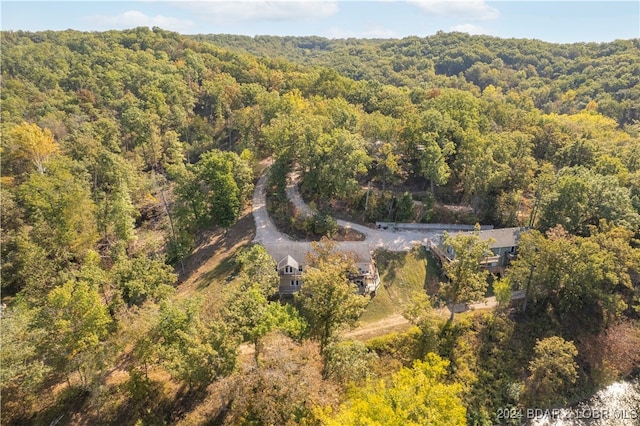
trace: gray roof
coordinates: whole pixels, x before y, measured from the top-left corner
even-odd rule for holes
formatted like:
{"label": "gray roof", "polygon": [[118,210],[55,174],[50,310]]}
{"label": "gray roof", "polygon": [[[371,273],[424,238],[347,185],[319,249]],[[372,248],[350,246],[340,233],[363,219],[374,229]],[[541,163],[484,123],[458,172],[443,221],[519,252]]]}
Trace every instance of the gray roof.
{"label": "gray roof", "polygon": [[293,258],[289,255],[287,255],[286,258],[282,258],[277,265],[279,269],[280,269],[286,266],[289,266],[297,270],[299,266],[299,262],[298,262]]}
{"label": "gray roof", "polygon": [[[515,227],[511,228],[505,228],[479,231],[479,237],[482,242],[493,238],[494,242],[491,244],[491,248],[500,248],[517,246],[520,238],[521,233],[528,230],[528,228],[522,227]],[[471,234],[474,232],[464,232],[464,234]]]}
{"label": "gray roof", "polygon": [[[310,242],[287,242],[285,243],[267,243],[263,244],[269,255],[277,262],[287,259],[283,265],[278,265],[279,267],[289,263],[288,257],[302,264],[306,264],[306,254],[313,251],[312,246]],[[370,262],[372,257],[370,249],[367,243],[361,242],[339,242],[336,246],[336,250],[354,252],[358,263],[365,262]]]}

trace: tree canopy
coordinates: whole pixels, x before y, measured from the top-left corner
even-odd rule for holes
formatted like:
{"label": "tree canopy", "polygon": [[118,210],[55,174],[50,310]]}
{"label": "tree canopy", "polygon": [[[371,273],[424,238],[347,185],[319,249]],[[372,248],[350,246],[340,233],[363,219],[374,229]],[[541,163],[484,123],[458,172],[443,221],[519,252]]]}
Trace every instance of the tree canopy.
{"label": "tree canopy", "polygon": [[350,397],[334,416],[325,415],[323,423],[329,425],[358,425],[362,424],[379,425],[461,425],[466,423],[466,411],[459,398],[460,386],[445,383],[448,363],[432,352],[425,361],[416,360],[411,368],[403,368],[392,376],[388,382],[377,380],[368,381],[364,387],[352,389]]}
{"label": "tree canopy", "polygon": [[[577,385],[583,394],[629,373],[638,354],[634,345],[640,309],[638,235],[640,207],[639,40],[562,44],[451,33],[391,40],[330,40],[317,37],[184,36],[157,27],[119,31],[2,31],[0,261],[2,276],[2,415],[9,424],[51,423],[56,412],[70,413],[77,422],[121,424],[123,419],[150,424],[203,421],[272,423],[311,422],[316,414],[329,422],[356,422],[357,416],[388,424],[462,423],[497,423],[496,407],[523,407],[542,393],[566,398]],[[279,278],[272,259],[261,246],[240,247],[251,238],[252,227],[243,225],[255,178],[269,163],[283,191],[289,171],[298,173],[302,195],[319,209],[311,226],[334,234],[337,217],[363,222],[410,220],[529,227],[503,280],[492,284],[504,307],[485,315],[464,314],[444,327],[436,317],[436,271],[424,283],[427,292],[407,307],[406,316],[420,328],[367,343],[335,342],[342,327],[354,325],[367,303],[349,282],[354,259],[326,242],[316,246],[295,304],[274,300]],[[447,303],[466,303],[483,297],[488,284],[478,262],[490,251],[475,238],[449,237],[457,258],[444,269],[450,280],[440,286]],[[397,295],[403,288],[402,262],[395,262],[387,278],[402,285],[379,290]],[[509,287],[526,290],[528,309],[518,309]],[[253,343],[257,361],[245,363],[242,342]],[[284,196],[268,198],[279,203],[287,221],[295,220]],[[209,271],[211,253],[222,261]],[[348,382],[365,385],[347,393]],[[563,366],[548,361],[557,355]]]}

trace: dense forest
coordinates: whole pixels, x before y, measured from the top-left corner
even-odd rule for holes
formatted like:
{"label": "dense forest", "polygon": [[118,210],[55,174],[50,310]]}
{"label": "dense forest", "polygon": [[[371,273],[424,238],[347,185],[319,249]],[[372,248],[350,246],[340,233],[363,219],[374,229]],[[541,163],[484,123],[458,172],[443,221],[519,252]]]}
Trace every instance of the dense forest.
{"label": "dense forest", "polygon": [[[640,362],[640,122],[640,40],[564,45],[454,33],[398,40],[330,40],[312,37],[185,36],[155,28],[102,32],[2,32],[1,262],[2,266],[2,417],[5,424],[271,424],[422,424],[494,424],[515,421],[498,416],[507,408],[552,407],[581,399],[617,379],[638,375]],[[362,342],[341,337],[341,325],[352,325],[367,309],[368,300],[351,292],[347,276],[352,265],[323,239],[304,279],[310,290],[285,303],[278,300],[276,266],[260,245],[249,245],[253,231],[248,208],[256,179],[270,165],[270,187],[281,189],[288,171],[299,170],[302,194],[322,211],[365,223],[385,220],[528,226],[517,260],[492,287],[501,304],[494,310],[463,315],[447,321],[436,314],[443,295],[438,291],[419,292],[406,303],[405,317],[415,325],[412,329]],[[510,292],[527,289],[527,308],[510,306]],[[274,213],[294,227],[304,222],[283,208]],[[203,268],[206,253],[222,258],[216,268]],[[328,288],[325,305],[313,298]],[[202,248],[215,240],[213,255]]]}
{"label": "dense forest", "polygon": [[514,89],[529,96],[537,108],[545,112],[574,113],[583,109],[591,101],[598,102],[598,112],[617,120],[620,125],[633,123],[638,117],[638,104],[640,100],[640,66],[637,56],[640,47],[638,39],[599,43],[556,44],[526,39],[503,39],[487,36],[471,36],[465,33],[440,33],[427,38],[409,37],[400,40],[376,39],[327,39],[319,37],[293,37],[218,35],[196,36],[201,40],[209,40],[221,46],[262,56],[289,60],[298,63],[332,68],[342,75],[357,80],[376,80],[382,83],[412,88],[421,87],[450,87],[471,90],[483,90],[490,85],[506,90]]}

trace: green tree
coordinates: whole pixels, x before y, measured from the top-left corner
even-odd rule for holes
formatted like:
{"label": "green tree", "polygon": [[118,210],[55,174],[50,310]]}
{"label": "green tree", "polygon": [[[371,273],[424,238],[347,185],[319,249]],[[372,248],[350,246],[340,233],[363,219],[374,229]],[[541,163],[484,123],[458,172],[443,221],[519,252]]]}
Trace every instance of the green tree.
{"label": "green tree", "polygon": [[421,338],[420,353],[424,354],[435,351],[437,345],[439,328],[438,325],[440,321],[433,310],[429,296],[424,292],[417,292],[412,294],[410,302],[403,313],[404,317],[419,328],[421,333]]}
{"label": "green tree", "polygon": [[446,184],[451,174],[450,168],[446,161],[446,158],[449,153],[441,148],[430,135],[425,135],[424,143],[421,150],[420,157],[420,167],[423,177],[429,180],[432,194],[433,196],[435,193],[435,186],[438,185],[438,186]]}
{"label": "green tree", "polygon": [[[274,109],[274,118],[265,120],[269,123],[263,128],[262,133],[268,153],[272,154],[277,159],[281,158],[290,159],[297,158],[310,150],[322,134],[323,130],[328,126],[328,118],[313,113],[311,103],[296,89],[281,96],[277,105]],[[270,98],[265,96],[263,102],[270,102]]]}
{"label": "green tree", "polygon": [[408,192],[404,192],[397,202],[395,208],[396,212],[394,217],[395,221],[401,222],[406,221],[410,221],[414,213],[414,204],[412,195]]}
{"label": "green tree", "polygon": [[250,166],[235,153],[213,150],[202,155],[200,160],[181,174],[176,191],[178,201],[175,208],[176,216],[182,228],[188,229],[191,233],[215,224],[227,227],[235,223],[243,205],[253,190],[252,182],[253,176]]}
{"label": "green tree", "polygon": [[446,384],[448,362],[432,352],[427,356],[425,361],[415,360],[412,368],[403,368],[392,376],[388,382],[381,380],[369,380],[365,386],[351,389],[347,402],[343,404],[335,415],[331,416],[327,409],[320,417],[323,423],[329,426],[338,425],[386,425],[393,426],[454,425],[466,425],[466,410],[460,398],[461,388],[460,384]]}
{"label": "green tree", "polygon": [[454,254],[452,261],[444,264],[443,269],[449,281],[441,283],[441,294],[450,306],[451,312],[450,321],[454,318],[455,304],[473,302],[481,300],[484,296],[488,285],[487,281],[488,271],[482,268],[481,263],[485,257],[492,254],[489,241],[481,241],[477,234],[466,234],[460,233],[453,236],[445,235],[444,245],[452,250]]}
{"label": "green tree", "polygon": [[244,289],[256,284],[260,287],[260,292],[267,298],[273,296],[277,293],[280,281],[275,262],[262,245],[254,244],[251,247],[240,252],[237,257],[237,261],[240,265],[240,280]]}
{"label": "green tree", "polygon": [[[3,292],[15,294],[21,291],[21,296],[32,305],[38,305],[42,303],[48,293],[57,283],[58,274],[61,266],[56,260],[51,258],[50,253],[46,248],[35,242],[28,226],[21,226],[14,231],[2,229],[3,238],[2,251],[3,256],[2,267],[2,288]],[[3,204],[8,200],[3,197]]]}
{"label": "green tree", "polygon": [[475,214],[487,213],[487,209],[483,208],[492,195],[492,192],[499,188],[503,180],[504,166],[499,163],[494,156],[491,142],[488,137],[475,129],[471,129],[464,134],[457,148],[453,171],[463,189],[463,200],[470,202]]}
{"label": "green tree", "polygon": [[174,285],[176,281],[176,276],[171,267],[160,260],[149,259],[145,254],[131,258],[123,260],[117,263],[113,269],[113,273],[117,286],[121,293],[123,299],[129,306],[136,305],[140,306],[147,300],[152,300],[156,302],[166,298],[175,292]]}
{"label": "green tree", "polygon": [[161,363],[174,378],[185,383],[190,387],[196,387],[205,386],[218,377],[228,375],[233,371],[236,361],[237,344],[231,337],[227,326],[221,322],[214,322],[208,325],[203,324],[199,316],[199,301],[195,300],[188,301],[182,306],[176,303],[165,300],[160,303],[159,319],[157,327],[154,332],[159,338],[159,345],[158,352]]}
{"label": "green tree", "polygon": [[189,166],[176,177],[176,185],[175,189],[176,201],[173,208],[176,219],[181,231],[183,231],[188,235],[193,235],[197,230],[207,226],[207,202],[195,169],[193,166]]}
{"label": "green tree", "polygon": [[63,372],[69,375],[73,372],[78,372],[83,387],[89,384],[87,374],[91,371],[87,371],[91,364],[87,359],[96,355],[108,333],[111,320],[106,307],[101,300],[97,291],[84,282],[69,281],[63,285],[52,290],[47,297],[46,302],[35,321],[38,327],[46,330],[47,335],[40,350],[46,353],[51,365],[56,371]]}
{"label": "green tree", "polygon": [[508,306],[511,300],[513,292],[512,285],[510,280],[506,278],[496,280],[493,285],[495,297],[498,302],[500,306]]}
{"label": "green tree", "polygon": [[344,272],[325,265],[323,269],[308,267],[303,276],[303,286],[296,296],[296,300],[300,307],[301,313],[309,323],[311,336],[319,341],[321,349],[324,349],[334,336],[337,330],[344,325],[354,325],[367,303],[366,299],[358,295],[356,286],[349,281]]}
{"label": "green tree", "polygon": [[59,262],[63,263],[74,259],[83,258],[86,251],[94,246],[97,236],[94,212],[95,208],[85,181],[77,176],[74,172],[79,173],[76,164],[64,158],[49,162],[46,173],[31,173],[28,178],[18,189],[19,197],[24,206],[27,220],[33,227],[31,234],[36,242],[45,249]]}
{"label": "green tree", "polygon": [[241,336],[242,340],[254,344],[254,359],[257,366],[262,352],[262,338],[271,331],[277,329],[283,332],[298,336],[304,331],[305,325],[295,310],[277,302],[269,302],[263,293],[259,284],[254,284],[248,287],[243,286],[231,295],[224,309],[223,315],[225,322],[233,332]]}
{"label": "green tree", "polygon": [[204,189],[205,195],[207,202],[206,218],[212,222],[226,227],[234,223],[239,214],[242,203],[242,194],[233,174],[233,165],[220,151],[216,152],[212,151],[205,154],[196,165],[197,175],[201,186],[206,185]]}
{"label": "green tree", "polygon": [[366,172],[370,159],[365,149],[365,142],[361,135],[352,133],[342,129],[336,129],[329,133],[323,134],[305,154],[299,159],[303,170],[303,189],[308,190],[327,199],[334,197],[343,197],[355,191],[357,187],[356,177]]}
{"label": "green tree", "polygon": [[530,215],[529,222],[529,227],[533,227],[537,222],[540,209],[542,204],[542,200],[547,197],[555,180],[555,171],[553,167],[550,163],[543,163],[540,167],[534,180],[533,189],[533,204]]}
{"label": "green tree", "polygon": [[583,167],[567,168],[560,171],[556,182],[547,196],[543,201],[539,226],[543,231],[552,228],[559,224],[572,233],[588,234],[588,226],[597,226],[602,219],[634,231],[640,224],[640,217],[633,207],[629,189],[620,186],[617,177],[612,175],[602,176]]}
{"label": "green tree", "polygon": [[396,178],[401,172],[401,168],[399,164],[400,156],[394,153],[393,146],[387,142],[385,143],[380,143],[376,157],[378,158],[377,167],[381,171],[382,177],[382,191],[385,191],[387,181],[391,181],[393,183]]}
{"label": "green tree", "polygon": [[372,365],[377,359],[375,352],[370,352],[364,343],[359,341],[331,342],[326,348],[324,354],[325,361],[324,376],[337,381],[345,385],[352,383],[357,384],[372,376]]}
{"label": "green tree", "polygon": [[630,245],[630,233],[623,228],[605,225],[600,230],[594,229],[594,234],[589,237],[581,237],[570,235],[560,226],[549,230],[545,236],[537,231],[530,231],[521,235],[518,258],[513,262],[507,274],[508,279],[513,283],[515,288],[525,289],[527,303],[538,304],[540,309],[545,309],[550,305],[555,313],[565,318],[571,317],[572,321],[581,323],[583,328],[590,328],[596,332],[610,321],[616,318],[630,301],[625,295],[632,286],[630,276],[638,263],[638,251]]}
{"label": "green tree", "polygon": [[332,339],[339,328],[345,325],[354,325],[367,304],[367,299],[357,294],[357,287],[348,279],[347,275],[353,268],[353,261],[339,252],[334,251],[334,245],[326,241],[319,244],[313,244],[316,254],[311,256],[311,260],[303,275],[303,285],[295,297],[302,315],[309,324],[309,332],[314,339],[319,340],[321,352]]}
{"label": "green tree", "polygon": [[138,213],[133,205],[129,183],[132,179],[133,174],[128,163],[118,155],[105,150],[98,155],[93,166],[94,184],[93,196],[96,203],[96,214],[98,231],[103,241],[111,245],[120,241],[128,243],[135,238],[134,219]]}
{"label": "green tree", "polygon": [[29,308],[23,302],[8,308],[3,308],[1,323],[2,323],[2,332],[0,336],[0,358],[2,362],[2,374],[0,378],[0,388],[3,394],[2,403],[4,420],[9,420],[14,415],[18,416],[27,414],[31,406],[37,398],[38,392],[51,371],[51,366],[46,364],[44,358],[39,350],[46,335],[46,330],[33,326],[33,318],[37,311]]}
{"label": "green tree", "polygon": [[578,366],[575,361],[578,351],[572,341],[565,341],[562,337],[555,336],[536,341],[534,349],[534,355],[529,364],[529,370],[530,374],[527,380],[527,392],[531,401],[546,406],[565,400],[564,393],[578,380]]}
{"label": "green tree", "polygon": [[398,135],[398,123],[395,118],[381,114],[378,110],[374,112],[369,114],[362,114],[361,123],[362,121],[361,128],[363,136],[370,141],[379,141],[390,144],[396,140]]}

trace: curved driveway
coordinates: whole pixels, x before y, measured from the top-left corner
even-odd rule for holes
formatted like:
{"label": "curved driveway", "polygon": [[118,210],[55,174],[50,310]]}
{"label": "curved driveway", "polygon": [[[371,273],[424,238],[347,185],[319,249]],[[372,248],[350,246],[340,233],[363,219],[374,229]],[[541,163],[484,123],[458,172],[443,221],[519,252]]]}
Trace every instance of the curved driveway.
{"label": "curved driveway", "polygon": [[[423,232],[409,231],[376,230],[363,225],[342,220],[336,220],[339,226],[353,229],[365,235],[365,240],[372,249],[383,248],[392,251],[409,251],[417,244],[425,244],[440,233],[434,231]],[[290,237],[278,230],[270,218],[266,208],[266,183],[269,173],[265,173],[258,181],[255,187],[253,198],[253,212],[256,229],[254,241],[262,243],[279,243],[293,241]],[[291,174],[287,182],[286,193],[289,199],[302,214],[313,215],[313,211],[303,200],[297,188],[297,175]]]}
{"label": "curved driveway", "polygon": [[254,240],[256,242],[263,243],[276,243],[292,241],[292,239],[278,230],[270,218],[267,211],[266,204],[266,183],[268,175],[268,172],[261,176],[256,185],[254,190],[252,212],[255,220],[256,232]]}
{"label": "curved driveway", "polygon": [[[365,240],[369,245],[371,249],[382,248],[392,251],[407,251],[412,249],[414,245],[419,244],[425,245],[431,240],[441,235],[442,231],[413,231],[379,230],[370,228],[360,224],[342,220],[336,220],[339,226],[353,229],[365,235]],[[266,186],[268,172],[262,175],[255,187],[253,198],[253,212],[256,228],[256,234],[254,241],[261,243],[279,243],[293,241],[290,237],[278,231],[269,216],[266,207]],[[311,215],[315,212],[304,202],[297,188],[297,174],[291,174],[287,181],[286,193],[289,199],[302,214]],[[496,307],[495,297],[490,297],[479,303],[469,305],[473,309],[483,309]],[[514,298],[520,298],[523,296],[514,294]]]}
{"label": "curved driveway", "polygon": [[[384,248],[391,251],[407,251],[412,249],[414,245],[419,244],[426,245],[430,239],[432,239],[441,234],[441,232],[435,231],[404,231],[382,230],[373,229],[363,225],[342,220],[336,220],[339,226],[355,230],[365,235],[365,240],[372,249],[379,248]],[[315,213],[303,200],[299,192],[297,185],[299,175],[295,172],[289,174],[287,181],[286,192],[288,198],[301,213],[305,215],[311,215]]]}

